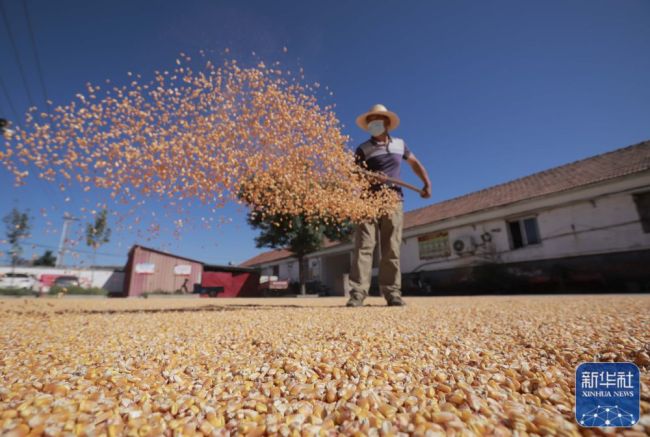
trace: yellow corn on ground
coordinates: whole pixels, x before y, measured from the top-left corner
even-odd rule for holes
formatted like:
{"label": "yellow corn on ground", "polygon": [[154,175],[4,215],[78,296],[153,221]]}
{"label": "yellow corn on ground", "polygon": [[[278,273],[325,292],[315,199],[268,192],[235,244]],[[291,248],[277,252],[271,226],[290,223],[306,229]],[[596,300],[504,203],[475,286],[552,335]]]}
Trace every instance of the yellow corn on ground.
{"label": "yellow corn on ground", "polygon": [[[633,436],[650,434],[650,295],[530,296],[407,298],[407,307],[386,307],[380,298],[369,298],[365,308],[344,308],[344,298],[308,299],[0,299],[0,434],[12,436],[41,435],[284,435],[360,435],[371,436],[426,435],[597,435],[605,433]],[[641,419],[634,428],[599,431],[578,427],[573,417],[575,366],[584,361],[633,361],[642,369]]]}

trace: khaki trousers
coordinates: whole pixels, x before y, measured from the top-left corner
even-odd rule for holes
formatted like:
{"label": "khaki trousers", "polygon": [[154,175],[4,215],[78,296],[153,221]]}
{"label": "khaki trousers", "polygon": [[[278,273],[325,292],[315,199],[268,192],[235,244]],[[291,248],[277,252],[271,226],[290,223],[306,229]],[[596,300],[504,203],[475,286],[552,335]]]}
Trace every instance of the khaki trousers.
{"label": "khaki trousers", "polygon": [[351,297],[363,300],[367,297],[371,281],[373,255],[376,244],[377,229],[379,233],[381,258],[379,268],[379,283],[380,291],[387,300],[394,296],[401,296],[400,250],[402,239],[403,217],[403,209],[401,201],[395,212],[391,215],[386,215],[373,221],[357,225],[354,236],[355,245],[352,260],[351,272],[349,278],[351,290]]}

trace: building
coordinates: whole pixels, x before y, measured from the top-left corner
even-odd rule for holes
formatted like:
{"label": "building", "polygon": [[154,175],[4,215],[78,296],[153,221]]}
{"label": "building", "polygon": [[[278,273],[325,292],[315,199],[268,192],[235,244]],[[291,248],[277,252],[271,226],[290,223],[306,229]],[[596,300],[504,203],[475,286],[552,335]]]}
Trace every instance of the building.
{"label": "building", "polygon": [[[574,162],[422,208],[406,212],[401,257],[404,293],[433,294],[441,292],[482,291],[650,291],[650,146],[650,140],[635,145]],[[328,243],[325,248],[307,257],[309,279],[321,281],[335,295],[347,295],[352,243]],[[297,262],[286,250],[277,250],[263,253],[245,262],[243,266],[261,268],[263,275],[275,275],[283,279],[297,281]]]}
{"label": "building", "polygon": [[172,293],[178,291],[189,293],[193,291],[195,284],[201,284],[202,262],[137,245],[136,245],[130,249],[125,270],[124,296],[139,296],[146,293],[159,292]]}
{"label": "building", "polygon": [[59,267],[37,266],[0,266],[0,276],[9,273],[23,273],[31,276],[39,282],[34,289],[42,293],[47,293],[56,279],[61,276],[76,277],[81,287],[89,287],[102,288],[111,293],[118,293],[122,291],[124,279],[124,272],[121,267],[117,267],[103,266],[105,267],[94,266],[89,268]]}
{"label": "building", "polygon": [[258,297],[262,295],[260,288],[260,277],[258,269],[245,268],[234,266],[208,265],[204,264],[201,284],[203,288],[211,289],[222,286],[223,290],[216,295],[219,297]]}
{"label": "building", "polygon": [[232,266],[209,265],[196,260],[137,245],[134,245],[129,252],[128,259],[125,269],[124,284],[122,296],[134,297],[149,293],[193,293],[197,287],[215,290],[220,289],[217,297],[259,296],[259,273],[258,269]]}

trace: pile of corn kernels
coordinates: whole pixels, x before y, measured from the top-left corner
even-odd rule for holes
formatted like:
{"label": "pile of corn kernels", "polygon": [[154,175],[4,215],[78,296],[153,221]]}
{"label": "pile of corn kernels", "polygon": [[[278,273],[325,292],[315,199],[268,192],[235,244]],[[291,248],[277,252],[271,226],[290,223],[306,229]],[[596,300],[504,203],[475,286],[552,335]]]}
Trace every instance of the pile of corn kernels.
{"label": "pile of corn kernels", "polygon": [[[407,308],[386,307],[380,298],[369,298],[365,308],[344,308],[344,298],[298,299],[8,299],[0,300],[0,434],[12,436],[37,435],[284,435],[365,435],[370,436],[425,435],[646,435],[650,433],[650,295],[606,296],[528,296],[407,298]],[[641,369],[641,419],[633,428],[581,429],[573,419],[575,366],[585,361],[632,361]]]}

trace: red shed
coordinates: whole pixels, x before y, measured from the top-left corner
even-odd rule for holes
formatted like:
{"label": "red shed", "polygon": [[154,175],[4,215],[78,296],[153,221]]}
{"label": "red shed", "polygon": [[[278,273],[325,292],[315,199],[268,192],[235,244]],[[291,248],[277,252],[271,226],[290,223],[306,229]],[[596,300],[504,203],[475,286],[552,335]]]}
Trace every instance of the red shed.
{"label": "red shed", "polygon": [[223,287],[223,291],[218,292],[217,297],[251,297],[262,296],[259,286],[259,269],[233,266],[205,265],[199,261],[184,257],[141,246],[135,245],[130,250],[125,271],[124,296],[139,296],[148,292],[162,292],[173,293],[179,290],[187,293],[211,291],[210,288]]}
{"label": "red shed", "polygon": [[171,293],[180,290],[186,293],[192,293],[195,284],[200,284],[204,265],[199,261],[136,245],[130,249],[125,271],[124,296],[139,296],[148,292],[166,292]]}
{"label": "red shed", "polygon": [[204,265],[204,270],[202,280],[202,287],[224,287],[223,292],[219,293],[217,297],[255,297],[262,296],[259,285],[260,274],[258,269],[230,266]]}

